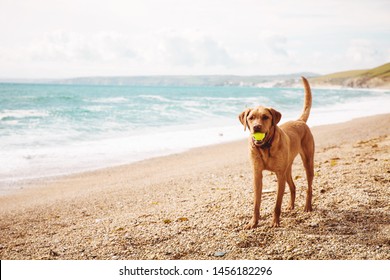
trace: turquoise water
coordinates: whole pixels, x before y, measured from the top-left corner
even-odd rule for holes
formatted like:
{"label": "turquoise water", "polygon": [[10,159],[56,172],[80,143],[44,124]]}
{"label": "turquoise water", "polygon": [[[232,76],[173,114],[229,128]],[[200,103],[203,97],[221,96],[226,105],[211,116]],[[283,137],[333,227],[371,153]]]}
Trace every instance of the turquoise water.
{"label": "turquoise water", "polygon": [[[245,87],[152,87],[106,86],[47,85],[29,84],[0,84],[0,181],[7,182],[20,179],[64,174],[137,161],[152,156],[158,156],[182,151],[193,147],[229,141],[247,137],[237,119],[238,114],[247,107],[264,105],[276,108],[283,114],[282,121],[299,117],[303,103],[303,90],[295,88],[288,89]],[[374,114],[390,112],[390,91],[350,90],[324,90],[314,89],[313,94],[313,108],[309,121],[309,125],[340,122],[367,114]],[[368,106],[372,108],[368,111],[360,109]]]}

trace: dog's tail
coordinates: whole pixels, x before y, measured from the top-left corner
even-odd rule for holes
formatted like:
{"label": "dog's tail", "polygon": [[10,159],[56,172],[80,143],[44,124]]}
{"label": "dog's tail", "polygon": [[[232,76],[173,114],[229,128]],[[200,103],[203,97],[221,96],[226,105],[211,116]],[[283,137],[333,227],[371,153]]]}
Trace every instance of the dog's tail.
{"label": "dog's tail", "polygon": [[310,86],[306,78],[302,76],[302,83],[303,81],[305,95],[304,100],[304,104],[303,111],[299,119],[305,122],[307,122],[310,112],[312,104],[312,96]]}

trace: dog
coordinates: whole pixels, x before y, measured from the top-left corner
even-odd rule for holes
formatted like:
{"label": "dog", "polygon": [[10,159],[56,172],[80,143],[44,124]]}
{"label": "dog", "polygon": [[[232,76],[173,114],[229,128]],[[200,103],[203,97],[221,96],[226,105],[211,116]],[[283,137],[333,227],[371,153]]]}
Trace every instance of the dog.
{"label": "dog", "polygon": [[[290,194],[289,209],[294,209],[295,198],[296,194],[296,188],[292,178],[292,165],[295,158],[299,153],[302,159],[306,174],[308,186],[304,211],[308,212],[312,211],[312,185],[314,174],[314,155],[315,147],[313,135],[306,123],[310,113],[312,102],[312,96],[310,86],[306,78],[301,77],[303,82],[305,94],[303,112],[297,121],[290,121],[278,126],[282,116],[280,112],[272,108],[268,108],[261,106],[254,108],[248,108],[239,115],[239,119],[244,127],[244,132],[248,128],[251,134],[249,138],[249,152],[252,164],[253,171],[254,201],[254,208],[252,220],[243,228],[248,229],[252,229],[257,227],[260,216],[260,210],[262,191],[262,174],[263,170],[268,170],[276,173],[278,184],[276,202],[273,215],[272,227],[279,227],[282,201],[285,189],[286,181],[290,189]],[[260,142],[251,135],[258,132],[265,133],[265,137]]]}

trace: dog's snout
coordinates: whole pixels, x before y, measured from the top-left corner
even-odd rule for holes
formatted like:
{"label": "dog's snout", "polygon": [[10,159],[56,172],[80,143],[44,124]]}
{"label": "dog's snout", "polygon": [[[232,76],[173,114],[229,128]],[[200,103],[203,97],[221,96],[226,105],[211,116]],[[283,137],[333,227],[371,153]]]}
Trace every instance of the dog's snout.
{"label": "dog's snout", "polygon": [[253,128],[254,132],[261,132],[262,126],[263,125],[254,125]]}

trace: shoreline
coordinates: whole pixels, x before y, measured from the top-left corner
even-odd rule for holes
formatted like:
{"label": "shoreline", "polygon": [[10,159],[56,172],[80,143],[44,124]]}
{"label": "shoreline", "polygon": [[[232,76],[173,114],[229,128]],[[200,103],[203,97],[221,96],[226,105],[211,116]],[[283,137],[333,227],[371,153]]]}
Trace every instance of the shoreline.
{"label": "shoreline", "polygon": [[[356,119],[349,122],[312,127],[316,145],[313,213],[304,213],[305,175],[299,158],[294,162],[293,177],[297,187],[296,210],[287,211],[288,193],[284,197],[280,228],[269,227],[275,202],[275,176],[269,172],[264,173],[264,186],[260,226],[253,230],[243,231],[242,227],[249,221],[252,211],[252,178],[246,140],[191,149],[185,152],[95,171],[30,182],[20,191],[0,197],[0,259],[232,259],[390,259],[390,206],[388,202],[390,175],[388,150],[390,146],[390,113]],[[216,251],[226,252],[222,258],[213,256]]]}

